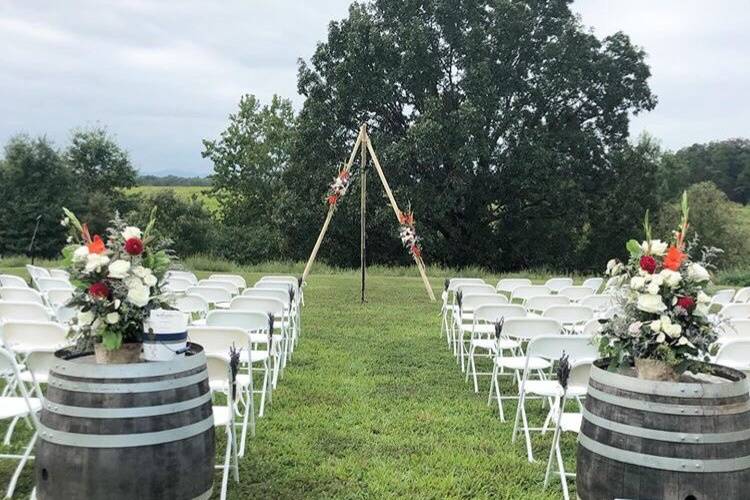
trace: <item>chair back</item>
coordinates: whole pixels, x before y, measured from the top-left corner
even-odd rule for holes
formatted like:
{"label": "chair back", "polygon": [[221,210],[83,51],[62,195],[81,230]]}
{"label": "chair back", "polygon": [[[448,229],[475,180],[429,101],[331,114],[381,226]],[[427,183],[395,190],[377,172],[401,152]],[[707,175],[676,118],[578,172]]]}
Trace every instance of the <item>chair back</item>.
{"label": "chair back", "polygon": [[0,287],[15,287],[19,288],[28,287],[28,285],[24,279],[18,276],[6,274],[0,274]]}
{"label": "chair back", "polygon": [[232,299],[232,295],[226,288],[211,286],[193,286],[186,291],[186,294],[191,295],[197,295],[203,298],[211,305],[218,303],[229,303]]}
{"label": "chair back", "polygon": [[173,270],[169,270],[165,276],[165,280],[169,280],[172,278],[176,278],[183,279],[189,281],[193,285],[198,285],[198,280],[195,274],[191,272],[187,271]]}
{"label": "chair back", "polygon": [[[725,305],[724,305],[718,314],[720,318],[725,319],[750,319],[750,303],[730,303]],[[1,288],[0,291],[1,294]]]}
{"label": "chair back", "polygon": [[51,289],[55,289],[66,288],[71,290],[75,289],[68,279],[52,278],[37,278],[35,282],[39,291],[44,292]]}
{"label": "chair back", "polygon": [[567,354],[571,363],[585,360],[592,361],[598,358],[598,350],[593,337],[580,335],[576,336],[557,334],[551,335],[540,335],[530,339],[526,351],[527,357],[539,357],[553,361],[561,358],[563,354]]}
{"label": "chair back", "polygon": [[474,319],[475,323],[496,323],[502,318],[508,319],[525,317],[527,313],[525,308],[523,306],[515,304],[490,304],[478,306],[474,311]]}
{"label": "chair back", "polygon": [[62,280],[70,281],[70,273],[62,269],[55,269],[53,268],[48,271],[51,278],[64,279]]}
{"label": "chair back", "polygon": [[254,284],[253,288],[257,289],[272,290],[284,290],[288,292],[293,289],[296,292],[297,287],[289,283],[270,280],[265,280],[263,281],[259,281]]}
{"label": "chair back", "polygon": [[221,273],[219,274],[214,274],[210,275],[208,279],[211,280],[228,281],[234,284],[237,288],[242,289],[246,288],[247,286],[245,278],[240,275],[236,274],[225,274]]}
{"label": "chair back", "polygon": [[28,287],[0,287],[0,300],[22,302],[31,302],[44,305],[44,301],[42,295],[35,290]]}
{"label": "chair back", "polygon": [[512,338],[522,340],[528,340],[537,336],[546,335],[558,335],[562,333],[563,328],[560,322],[551,318],[539,318],[520,317],[516,318],[509,318],[504,321],[503,331],[503,335]]}
{"label": "chair back", "polygon": [[576,302],[590,295],[591,295],[591,288],[584,286],[569,286],[561,289],[558,293],[561,295],[567,296],[572,302]]}
{"label": "chair back", "polygon": [[248,288],[243,291],[242,296],[247,297],[254,297],[273,298],[281,301],[288,307],[290,304],[289,290],[258,288]]}
{"label": "chair back", "polygon": [[228,327],[241,328],[246,331],[251,332],[264,332],[268,330],[269,322],[268,314],[263,312],[255,311],[225,310],[215,310],[208,313],[206,320],[206,326],[221,327]]}
{"label": "chair back", "polygon": [[575,360],[571,362],[571,368],[568,380],[568,388],[576,390],[579,394],[584,393],[587,391],[590,374],[594,359],[584,359],[580,360]]}
{"label": "chair back", "polygon": [[523,286],[531,286],[532,284],[531,280],[526,278],[505,278],[499,280],[496,286],[496,290],[501,293],[510,294],[517,288]]}
{"label": "chair back", "polygon": [[727,366],[738,369],[745,370],[750,369],[750,339],[732,339],[723,343],[719,349],[714,360],[714,363]]}
{"label": "chair back", "polygon": [[[17,380],[21,380],[21,371],[19,366],[13,353],[2,347],[0,347],[0,373],[8,373]],[[26,407],[33,423],[35,429],[39,430],[39,423],[37,415],[32,402],[31,397],[24,383],[19,383],[17,386],[26,403]],[[41,398],[41,393],[36,396]]]}
{"label": "chair back", "polygon": [[602,323],[596,319],[591,319],[585,323],[581,334],[591,336],[596,335],[600,333],[603,327]]}
{"label": "chair back", "polygon": [[[745,303],[750,302],[750,287],[745,287],[738,290],[735,294],[733,298],[733,302],[740,303]],[[2,279],[0,276],[0,282]]]}
{"label": "chair back", "polygon": [[66,288],[52,288],[54,289],[47,290],[45,294],[48,304],[54,308],[66,305],[73,295],[74,291]]}
{"label": "chair back", "polygon": [[508,304],[508,301],[506,297],[493,292],[494,293],[468,293],[462,296],[461,307],[462,311],[473,311],[479,306],[495,304],[494,305]]}
{"label": "chair back", "polygon": [[579,300],[578,303],[583,306],[587,306],[593,309],[595,313],[604,314],[610,311],[615,306],[612,295],[589,295]]}
{"label": "chair back", "polygon": [[50,311],[40,304],[32,302],[14,302],[0,300],[0,323],[11,321],[48,321],[52,318]]}
{"label": "chair back", "polygon": [[515,288],[511,293],[511,301],[525,303],[525,301],[534,296],[546,295],[550,295],[550,291],[549,288],[543,285],[523,285]]}
{"label": "chair back", "polygon": [[189,314],[197,313],[204,315],[209,311],[209,304],[206,299],[199,295],[186,295],[175,298],[175,307],[182,312]]}
{"label": "chair back", "polygon": [[233,296],[239,295],[239,289],[233,282],[215,279],[204,279],[199,281],[198,286],[201,287],[207,287],[222,288],[226,290]]}
{"label": "chair back", "polygon": [[28,264],[25,266],[28,273],[31,277],[33,281],[35,281],[40,278],[49,278],[51,273],[45,268]]}
{"label": "chair back", "polygon": [[546,285],[552,293],[557,293],[561,289],[573,285],[573,279],[569,277],[556,277],[548,279],[545,283],[545,287]]}
{"label": "chair back", "polygon": [[38,389],[39,389],[38,384],[43,383],[47,380],[50,370],[56,365],[57,361],[54,350],[36,350],[29,353],[29,354],[24,360],[24,364],[29,372],[30,372]]}
{"label": "chair back", "polygon": [[718,291],[712,296],[711,300],[711,304],[721,305],[722,306],[731,303],[733,298],[734,298],[735,290],[731,289],[724,289]]}
{"label": "chair back", "polygon": [[240,296],[233,299],[230,304],[230,310],[257,311],[278,316],[282,316],[286,311],[286,307],[284,303],[278,299],[267,297]]}
{"label": "chair back", "polygon": [[459,286],[464,285],[484,285],[486,284],[484,280],[480,278],[451,278],[449,281],[448,292],[455,292]]}
{"label": "chair back", "polygon": [[593,294],[596,294],[601,288],[604,282],[604,279],[600,277],[587,278],[587,279],[583,281],[582,286],[589,287],[592,291]]}
{"label": "chair back", "polygon": [[229,358],[230,354],[230,348],[241,349],[249,354],[250,346],[250,339],[249,334],[245,329],[234,327],[204,326],[189,326],[187,331],[190,341],[200,344],[204,349],[206,355],[214,355]]}
{"label": "chair back", "polygon": [[196,284],[187,279],[175,276],[168,276],[165,282],[165,286],[169,291],[177,293],[182,293],[186,292],[189,288],[196,285]]}
{"label": "chair back", "polygon": [[543,317],[556,319],[562,323],[565,327],[574,327],[585,323],[594,318],[594,312],[590,307],[572,304],[572,305],[551,306],[543,313]]}
{"label": "chair back", "polygon": [[486,284],[479,284],[473,283],[471,284],[462,284],[457,286],[455,290],[455,294],[461,293],[463,297],[470,294],[497,294],[496,290],[490,285]]}
{"label": "chair back", "polygon": [[525,301],[525,306],[528,311],[541,314],[547,309],[552,306],[561,305],[567,305],[570,303],[570,299],[566,296],[554,295],[541,295],[537,296],[532,296]]}
{"label": "chair back", "polygon": [[58,323],[50,321],[7,321],[2,326],[2,340],[5,347],[15,352],[22,352],[26,353],[38,350],[47,351],[55,351],[69,344],[69,340],[67,337],[67,329]]}

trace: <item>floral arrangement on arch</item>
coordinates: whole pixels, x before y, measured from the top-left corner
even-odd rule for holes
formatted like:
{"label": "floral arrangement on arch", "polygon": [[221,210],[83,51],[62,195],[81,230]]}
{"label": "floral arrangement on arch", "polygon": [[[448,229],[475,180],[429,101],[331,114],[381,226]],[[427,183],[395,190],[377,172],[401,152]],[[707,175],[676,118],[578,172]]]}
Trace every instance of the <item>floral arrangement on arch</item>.
{"label": "floral arrangement on arch", "polygon": [[72,333],[78,339],[80,348],[87,350],[100,343],[108,352],[118,349],[125,343],[142,342],[143,324],[152,310],[166,306],[160,286],[161,281],[173,260],[167,247],[168,241],[158,241],[153,234],[156,210],[152,211],[149,223],[143,232],[137,227],[129,226],[116,214],[111,226],[106,231],[106,238],[90,234],[87,224],[82,224],[72,212],[64,208],[65,217],[62,224],[70,227],[70,244],[63,251],[75,290],[73,296],[68,305],[78,308],[77,326]]}
{"label": "floral arrangement on arch", "polygon": [[399,216],[400,228],[399,232],[401,241],[405,248],[407,248],[412,256],[416,258],[420,258],[422,254],[422,251],[420,243],[421,238],[417,236],[415,228],[415,219],[412,211],[410,209],[405,212],[402,212]]}
{"label": "floral arrangement on arch", "polygon": [[330,185],[326,197],[326,201],[329,207],[336,205],[345,194],[350,184],[351,176],[350,170],[342,169]]}
{"label": "floral arrangement on arch", "polygon": [[636,240],[630,240],[626,246],[631,258],[625,264],[614,259],[607,264],[607,273],[619,285],[616,292],[622,311],[602,328],[600,350],[604,356],[611,358],[610,369],[614,370],[636,365],[640,377],[661,380],[673,380],[685,370],[700,371],[700,361],[709,361],[709,353],[717,337],[715,326],[708,319],[710,297],[703,291],[711,282],[707,260],[716,252],[704,252],[701,261],[691,261],[685,238],[689,227],[687,194],[682,195],[682,220],[669,243],[652,237],[648,211],[644,223],[645,241],[639,244]]}

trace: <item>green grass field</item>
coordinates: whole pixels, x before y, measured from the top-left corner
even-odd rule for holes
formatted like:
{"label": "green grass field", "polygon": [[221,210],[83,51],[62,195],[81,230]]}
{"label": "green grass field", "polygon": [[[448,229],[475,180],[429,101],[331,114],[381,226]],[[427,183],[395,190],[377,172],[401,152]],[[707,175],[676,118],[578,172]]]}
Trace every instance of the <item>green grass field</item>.
{"label": "green grass field", "polygon": [[[248,442],[248,450],[240,465],[241,484],[230,483],[229,498],[463,498],[552,499],[561,497],[557,481],[546,493],[542,488],[544,468],[551,435],[538,438],[535,447],[538,463],[528,464],[521,441],[511,444],[512,422],[500,423],[495,409],[486,405],[488,381],[484,378],[480,395],[472,393],[440,333],[439,305],[430,303],[416,272],[410,278],[369,274],[368,303],[360,305],[358,273],[344,272],[337,274],[312,274],[306,287],[302,337],[265,417],[258,421],[257,436]],[[18,488],[17,498],[27,497],[32,487],[32,468],[26,468]],[[3,460],[0,464],[0,483],[5,484],[12,472],[12,462]],[[575,446],[574,437],[567,435],[564,450],[572,468]],[[244,273],[249,283],[256,281],[262,273]],[[438,296],[442,286],[441,278],[431,279]],[[540,407],[532,413],[538,421],[542,414]],[[506,415],[514,414],[512,404],[507,405]],[[223,442],[217,451],[221,455]]]}
{"label": "green grass field", "polygon": [[217,210],[219,206],[217,200],[209,193],[210,187],[196,186],[137,186],[125,191],[129,193],[148,194],[154,194],[162,191],[169,190],[174,191],[179,198],[187,200],[195,196],[201,201],[208,210],[213,211]]}

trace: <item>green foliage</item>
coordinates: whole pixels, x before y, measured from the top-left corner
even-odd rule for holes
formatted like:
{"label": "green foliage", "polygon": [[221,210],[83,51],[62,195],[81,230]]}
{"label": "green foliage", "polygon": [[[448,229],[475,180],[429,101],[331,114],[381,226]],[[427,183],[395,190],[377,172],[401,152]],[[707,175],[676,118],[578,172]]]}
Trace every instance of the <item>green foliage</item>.
{"label": "green foliage", "polygon": [[731,201],[746,204],[750,202],[750,140],[737,138],[723,141],[711,142],[707,144],[697,144],[681,149],[674,153],[668,153],[664,155],[660,168],[660,191],[663,199],[672,199],[681,191],[693,184],[705,181],[713,182],[722,191],[726,194]]}
{"label": "green foliage", "polygon": [[131,163],[126,151],[120,147],[104,128],[97,127],[88,129],[77,129],[73,131],[70,144],[64,154],[64,158],[76,179],[77,185],[80,190],[90,193],[95,192],[112,196],[118,188],[126,188],[135,185],[136,172]]}
{"label": "green foliage", "polygon": [[[690,227],[688,233],[688,241],[698,234],[700,246],[715,247],[723,249],[724,253],[718,260],[716,264],[721,267],[729,267],[739,265],[750,265],[750,225],[738,223],[743,220],[743,208],[736,203],[730,201],[725,193],[714,184],[710,182],[703,182],[690,186],[687,190],[687,194],[690,201]],[[659,216],[659,225],[662,231],[672,230],[677,227],[681,216],[680,199],[662,206]]]}
{"label": "green foliage", "polygon": [[209,187],[212,185],[210,177],[184,177],[172,175],[161,176],[149,175],[138,175],[135,181],[136,186],[149,186],[172,187],[178,186],[187,187]]}
{"label": "green foliage", "polygon": [[716,281],[724,285],[728,285],[738,287],[745,287],[750,286],[750,265],[746,265],[744,266],[734,267],[721,270],[717,273]]}
{"label": "green foliage", "polygon": [[5,147],[4,156],[0,162],[0,255],[18,255],[26,253],[32,237],[37,217],[40,217],[35,247],[37,255],[44,257],[56,257],[65,242],[65,229],[60,224],[62,206],[74,198],[74,178],[51,143],[45,138],[32,138],[21,134],[11,139]]}
{"label": "green foliage", "polygon": [[[640,152],[626,145],[629,114],[652,108],[656,102],[646,82],[650,74],[642,52],[621,32],[600,40],[583,28],[565,1],[499,2],[475,1],[447,2],[408,2],[386,0],[373,3],[351,5],[348,18],[330,24],[327,40],[319,45],[310,62],[300,62],[298,89],[307,98],[301,113],[290,168],[284,173],[289,195],[283,199],[286,222],[286,246],[296,259],[312,246],[325,211],[319,198],[351,146],[360,122],[366,122],[388,179],[400,204],[412,203],[427,260],[457,266],[476,264],[500,270],[554,263],[560,267],[601,266],[611,254],[606,248],[592,256],[591,248],[610,238],[600,236],[599,229],[621,236],[632,231],[630,214],[620,214],[621,201],[634,187],[616,182],[633,180],[639,193],[649,172],[628,166],[629,157]],[[371,182],[368,229],[372,253],[382,263],[407,263],[409,258],[397,242],[397,224],[382,198],[379,183]],[[328,261],[353,266],[358,258],[357,197],[350,196],[342,202],[320,257]],[[642,198],[624,205],[643,211]]]}

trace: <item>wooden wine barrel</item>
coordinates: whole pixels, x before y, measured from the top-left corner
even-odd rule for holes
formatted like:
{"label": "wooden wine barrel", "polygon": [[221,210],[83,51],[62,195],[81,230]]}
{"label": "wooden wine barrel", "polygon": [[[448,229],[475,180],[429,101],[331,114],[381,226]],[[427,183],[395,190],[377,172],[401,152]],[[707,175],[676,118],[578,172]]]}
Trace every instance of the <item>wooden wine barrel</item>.
{"label": "wooden wine barrel", "polygon": [[191,344],[187,355],[173,361],[122,365],[96,365],[92,355],[71,356],[66,350],[56,352],[57,361],[50,372],[45,405],[40,415],[40,431],[35,460],[36,494],[40,500],[102,499],[111,500],[138,499],[199,499],[210,498],[214,473],[215,445],[213,418],[205,356],[201,346]]}
{"label": "wooden wine barrel", "polygon": [[577,451],[577,495],[583,500],[638,499],[697,500],[750,498],[750,401],[748,381],[742,372],[717,365],[709,365],[712,374],[725,380],[719,383],[681,383],[650,381],[607,371],[607,360],[598,360],[592,368]]}

